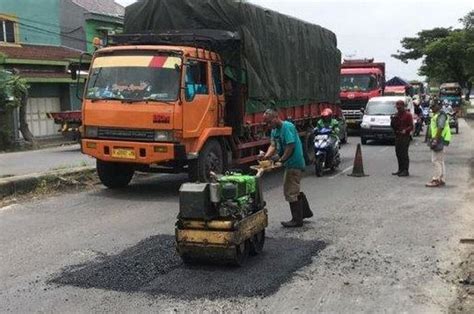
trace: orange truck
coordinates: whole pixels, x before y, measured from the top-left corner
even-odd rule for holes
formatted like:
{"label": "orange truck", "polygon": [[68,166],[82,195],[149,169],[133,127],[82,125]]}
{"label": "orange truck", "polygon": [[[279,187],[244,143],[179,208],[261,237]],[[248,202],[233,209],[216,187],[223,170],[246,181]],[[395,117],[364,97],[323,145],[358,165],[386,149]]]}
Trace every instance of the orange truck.
{"label": "orange truck", "polygon": [[[330,107],[340,116],[341,112],[336,105],[338,91],[340,54],[333,33],[318,26],[291,19],[291,23],[308,29],[307,35],[319,35],[289,46],[286,51],[275,51],[266,38],[261,38],[260,46],[253,45],[258,37],[243,39],[242,32],[238,25],[233,28],[223,26],[223,30],[195,29],[190,31],[164,30],[159,27],[151,32],[139,23],[152,17],[163,23],[166,19],[165,12],[188,12],[210,9],[192,5],[187,8],[177,7],[191,5],[188,1],[142,1],[126,8],[125,29],[132,29],[133,33],[109,37],[107,47],[98,49],[93,55],[85,89],[82,110],[82,152],[97,159],[97,172],[102,183],[110,189],[127,186],[135,172],[188,173],[191,180],[207,181],[211,171],[222,173],[227,169],[255,162],[260,151],[269,146],[268,130],[263,123],[263,111],[268,107],[278,108],[282,118],[293,120],[305,141],[307,160],[312,160],[312,127],[317,120],[322,109]],[[269,11],[274,18],[283,22],[273,25],[277,38],[281,27],[288,22],[289,17]],[[243,15],[242,6],[250,6],[262,14],[262,8],[247,4],[227,9]],[[157,10],[156,3],[165,3],[181,10]],[[253,10],[246,18],[255,23],[261,23]],[[212,12],[195,12],[196,19],[204,17]],[[179,19],[175,17],[175,27],[181,30]],[[286,30],[296,32],[298,28]],[[315,53],[322,59],[317,59]]]}

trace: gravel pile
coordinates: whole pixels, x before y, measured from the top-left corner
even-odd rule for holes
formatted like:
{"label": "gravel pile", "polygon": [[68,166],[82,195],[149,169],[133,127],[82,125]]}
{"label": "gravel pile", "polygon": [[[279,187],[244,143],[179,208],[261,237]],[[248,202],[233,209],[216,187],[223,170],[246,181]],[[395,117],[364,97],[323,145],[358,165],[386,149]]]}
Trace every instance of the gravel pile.
{"label": "gravel pile", "polygon": [[175,251],[174,237],[169,235],[157,235],[144,240],[132,247],[116,255],[101,257],[88,263],[69,267],[56,277],[52,279],[50,283],[65,285],[71,285],[84,288],[94,288],[126,292],[145,292],[152,295],[164,295],[170,297],[188,300],[200,298],[217,299],[221,298],[267,296],[277,291],[282,284],[290,280],[296,271],[312,262],[312,258],[325,248],[326,244],[320,241],[311,241],[288,238],[267,238],[263,254],[250,258],[245,266],[240,268],[220,265],[205,265],[185,266]]}

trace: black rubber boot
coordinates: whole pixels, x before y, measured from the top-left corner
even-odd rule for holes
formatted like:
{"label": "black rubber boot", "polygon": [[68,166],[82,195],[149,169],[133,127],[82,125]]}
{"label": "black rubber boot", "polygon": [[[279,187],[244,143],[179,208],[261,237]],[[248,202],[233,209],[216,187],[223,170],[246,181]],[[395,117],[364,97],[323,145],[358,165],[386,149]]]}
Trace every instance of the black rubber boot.
{"label": "black rubber boot", "polygon": [[301,208],[302,206],[303,218],[304,219],[313,217],[313,213],[310,208],[309,204],[305,195],[303,192],[300,192],[299,197],[298,195],[298,200],[300,203]]}
{"label": "black rubber boot", "polygon": [[299,227],[303,226],[303,209],[300,201],[298,201],[290,203],[290,207],[292,216],[291,220],[287,222],[281,222],[282,226],[288,228],[292,228]]}

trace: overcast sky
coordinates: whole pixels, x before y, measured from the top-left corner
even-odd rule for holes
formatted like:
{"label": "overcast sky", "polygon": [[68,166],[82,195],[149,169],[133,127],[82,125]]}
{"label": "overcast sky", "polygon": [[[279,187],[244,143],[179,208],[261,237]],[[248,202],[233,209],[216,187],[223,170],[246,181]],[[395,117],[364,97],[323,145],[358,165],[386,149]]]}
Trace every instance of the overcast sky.
{"label": "overcast sky", "polygon": [[[461,26],[457,20],[467,14],[470,10],[474,10],[474,0],[250,0],[250,2],[320,25],[331,30],[338,36],[338,46],[344,57],[355,57],[359,58],[372,57],[379,61],[385,61],[387,65],[387,79],[397,75],[409,80],[418,78],[417,70],[421,63],[417,61],[405,64],[391,57],[400,48],[400,41],[403,37],[414,36],[419,30],[437,27]],[[127,5],[137,1],[134,0],[115,0],[120,4]]]}

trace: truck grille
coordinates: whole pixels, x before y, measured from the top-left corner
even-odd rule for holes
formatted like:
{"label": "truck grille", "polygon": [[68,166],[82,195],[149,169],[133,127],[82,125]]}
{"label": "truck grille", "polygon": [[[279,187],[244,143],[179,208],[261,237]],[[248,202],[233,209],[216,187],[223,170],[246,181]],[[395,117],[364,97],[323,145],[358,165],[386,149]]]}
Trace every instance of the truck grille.
{"label": "truck grille", "polygon": [[361,108],[365,108],[367,104],[368,100],[342,100],[341,103],[341,108],[346,119],[351,119],[351,120],[355,119],[358,120],[362,119],[362,113],[360,110]]}
{"label": "truck grille", "polygon": [[350,109],[355,110],[355,109],[359,110],[366,107],[368,100],[363,100],[342,100],[341,103],[341,108],[344,109]]}
{"label": "truck grille", "polygon": [[359,110],[342,110],[344,117],[348,120],[361,120],[362,118],[362,112]]}
{"label": "truck grille", "polygon": [[103,139],[131,140],[138,141],[154,142],[154,131],[150,130],[139,130],[127,129],[105,128],[99,128],[98,133],[98,138]]}

